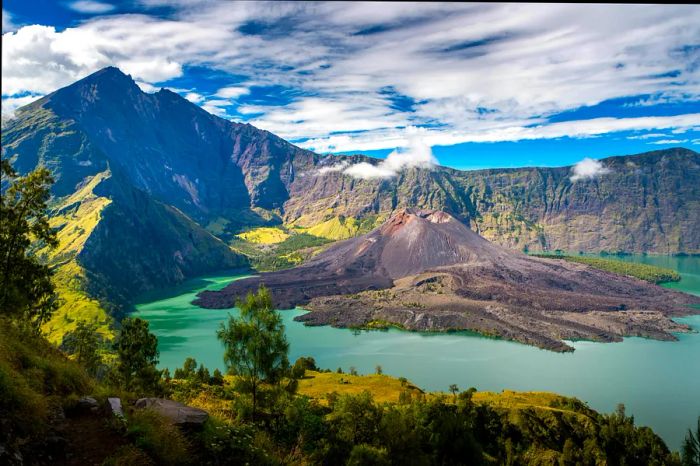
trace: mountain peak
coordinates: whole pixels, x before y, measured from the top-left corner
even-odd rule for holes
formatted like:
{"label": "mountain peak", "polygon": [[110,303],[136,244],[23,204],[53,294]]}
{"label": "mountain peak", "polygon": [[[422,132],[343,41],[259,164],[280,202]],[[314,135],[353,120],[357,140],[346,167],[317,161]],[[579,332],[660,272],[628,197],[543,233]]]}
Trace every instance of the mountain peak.
{"label": "mountain peak", "polygon": [[101,87],[118,88],[122,89],[127,88],[138,88],[135,81],[130,75],[126,74],[116,67],[112,66],[108,66],[91,74],[69,86],[68,88],[76,86],[80,87],[89,84],[96,84]]}
{"label": "mountain peak", "polygon": [[82,79],[70,85],[60,89],[47,96],[47,100],[54,106],[72,113],[71,108],[79,107],[83,109],[100,100],[122,100],[128,95],[136,96],[143,93],[131,76],[124,73],[119,69],[113,66],[109,66],[89,75]]}

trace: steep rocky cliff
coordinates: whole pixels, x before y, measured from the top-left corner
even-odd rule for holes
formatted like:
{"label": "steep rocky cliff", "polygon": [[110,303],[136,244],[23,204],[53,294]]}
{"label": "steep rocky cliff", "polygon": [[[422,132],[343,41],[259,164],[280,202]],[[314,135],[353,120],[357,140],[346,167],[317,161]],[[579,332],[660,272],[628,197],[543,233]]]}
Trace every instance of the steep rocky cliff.
{"label": "steep rocky cliff", "polygon": [[372,214],[388,214],[397,208],[410,207],[444,210],[469,223],[472,228],[490,240],[517,249],[542,250],[651,252],[656,253],[700,253],[700,153],[680,148],[635,155],[607,158],[602,161],[608,172],[595,178],[571,181],[571,167],[506,169],[460,171],[441,167],[430,170],[410,168],[392,179],[358,180],[339,172],[313,173],[297,178],[290,189],[291,199],[285,203],[285,221],[308,225],[317,223],[333,216],[363,217]]}

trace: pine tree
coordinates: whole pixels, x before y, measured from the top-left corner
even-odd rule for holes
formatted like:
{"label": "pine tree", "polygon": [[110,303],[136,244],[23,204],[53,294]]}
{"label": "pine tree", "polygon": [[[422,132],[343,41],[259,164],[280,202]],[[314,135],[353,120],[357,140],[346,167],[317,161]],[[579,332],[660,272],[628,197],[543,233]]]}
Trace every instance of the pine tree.
{"label": "pine tree", "polygon": [[56,234],[49,225],[47,210],[47,204],[50,197],[50,189],[53,179],[48,169],[41,166],[24,176],[18,176],[7,160],[2,160],[0,169],[2,192],[0,199],[0,315],[15,319],[27,325],[37,333],[41,331],[41,325],[49,319],[57,306],[56,297],[49,267],[41,262],[34,252],[42,246],[56,247],[57,243]]}
{"label": "pine tree", "polygon": [[252,415],[255,420],[258,407],[261,388],[264,384],[278,385],[289,372],[288,346],[281,317],[274,311],[271,295],[263,285],[256,294],[249,293],[244,301],[237,303],[240,310],[240,319],[230,315],[228,325],[222,324],[217,336],[223,343],[225,348],[224,361],[229,372],[237,376],[240,389],[252,395]]}

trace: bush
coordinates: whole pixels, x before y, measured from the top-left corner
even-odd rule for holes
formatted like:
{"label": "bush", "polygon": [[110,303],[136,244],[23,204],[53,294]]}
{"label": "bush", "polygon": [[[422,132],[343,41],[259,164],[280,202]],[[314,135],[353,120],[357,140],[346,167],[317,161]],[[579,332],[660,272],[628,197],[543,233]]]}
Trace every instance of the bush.
{"label": "bush", "polygon": [[181,431],[167,420],[154,411],[149,409],[135,411],[128,419],[127,435],[135,445],[145,451],[159,463],[170,465],[188,464],[189,458],[188,443]]}
{"label": "bush", "polygon": [[122,447],[121,447],[112,455],[103,462],[103,466],[132,466],[136,465],[141,466],[150,466],[155,464],[151,458],[143,451],[132,445],[127,445]]}
{"label": "bush", "polygon": [[200,455],[201,464],[221,465],[234,464],[240,464],[263,465],[272,463],[265,450],[255,445],[256,430],[250,426],[238,426],[228,425],[215,419],[210,419],[205,423],[204,428],[197,438],[200,448],[196,448]]}
{"label": "bush", "polygon": [[382,448],[378,448],[365,444],[361,444],[353,447],[347,462],[347,466],[388,466],[392,463],[389,460],[386,450]]}

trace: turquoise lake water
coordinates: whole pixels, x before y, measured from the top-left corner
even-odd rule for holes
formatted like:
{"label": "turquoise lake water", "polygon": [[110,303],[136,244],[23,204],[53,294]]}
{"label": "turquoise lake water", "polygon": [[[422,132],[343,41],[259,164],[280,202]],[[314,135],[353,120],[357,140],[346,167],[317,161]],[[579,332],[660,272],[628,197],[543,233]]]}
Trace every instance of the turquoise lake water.
{"label": "turquoise lake water", "polygon": [[[678,334],[679,342],[663,342],[639,338],[627,338],[621,343],[572,342],[576,352],[560,354],[516,343],[482,337],[465,333],[433,334],[407,332],[399,330],[357,332],[329,327],[307,327],[292,320],[304,310],[281,311],[290,345],[290,361],[300,356],[313,356],[320,367],[347,370],[353,365],[361,373],[372,373],[378,363],[387,374],[406,377],[424,389],[446,391],[453,382],[463,389],[474,387],[480,390],[499,391],[506,389],[525,391],[549,391],[579,398],[598,411],[610,412],[621,402],[639,425],[648,425],[664,438],[672,449],[678,449],[688,428],[694,426],[700,413],[700,333]],[[199,278],[167,291],[143,297],[135,315],[149,320],[151,330],[159,338],[160,366],[175,370],[189,355],[209,367],[223,369],[223,349],[214,333],[229,314],[236,315],[237,310],[209,310],[193,306],[191,302],[200,290],[222,288],[233,279],[242,277],[230,274]],[[682,281],[664,286],[700,295],[700,257],[642,256],[621,256],[614,259],[640,262],[672,268],[681,273]],[[677,319],[700,331],[700,315]]]}

